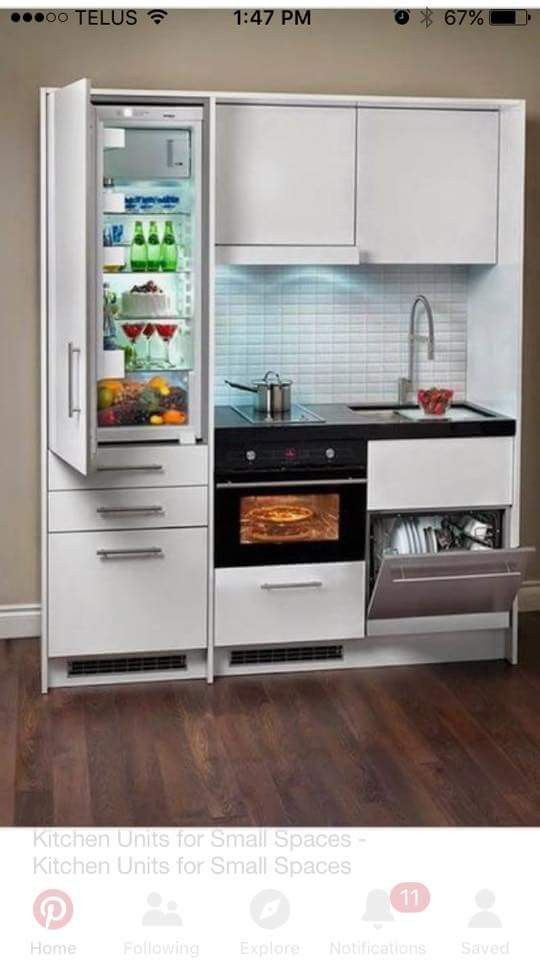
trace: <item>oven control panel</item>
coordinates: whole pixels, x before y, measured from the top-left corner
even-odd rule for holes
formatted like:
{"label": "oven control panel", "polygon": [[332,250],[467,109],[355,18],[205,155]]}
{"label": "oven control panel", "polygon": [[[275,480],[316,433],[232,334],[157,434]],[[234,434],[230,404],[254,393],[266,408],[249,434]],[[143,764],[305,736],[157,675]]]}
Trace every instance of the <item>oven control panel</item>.
{"label": "oven control panel", "polygon": [[367,459],[367,444],[364,440],[305,441],[294,444],[287,441],[281,442],[272,441],[264,442],[256,442],[246,439],[245,443],[227,443],[216,447],[216,473],[267,471],[277,470],[281,472],[298,469],[336,470],[346,468],[362,471],[366,469]]}

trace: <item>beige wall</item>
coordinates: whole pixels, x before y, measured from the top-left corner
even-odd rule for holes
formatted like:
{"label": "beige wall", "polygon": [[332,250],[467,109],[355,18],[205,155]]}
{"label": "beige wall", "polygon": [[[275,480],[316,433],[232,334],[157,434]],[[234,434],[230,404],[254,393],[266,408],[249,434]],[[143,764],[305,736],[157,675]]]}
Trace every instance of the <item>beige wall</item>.
{"label": "beige wall", "polygon": [[38,262],[38,88],[42,85],[60,85],[85,75],[98,87],[118,87],[352,93],[391,95],[526,98],[528,108],[527,266],[526,270],[523,541],[540,545],[539,485],[540,469],[540,371],[537,357],[540,346],[540,195],[537,177],[540,161],[540,71],[538,64],[540,13],[535,12],[532,25],[517,28],[451,27],[438,23],[426,31],[417,21],[402,28],[394,24],[391,11],[314,11],[312,28],[235,27],[231,11],[211,12],[173,12],[159,28],[147,21],[132,27],[81,27],[76,24],[11,24],[8,12],[0,12],[0,205],[1,225],[0,288],[2,292],[0,367],[1,450],[0,459],[0,605],[39,600],[39,311]]}

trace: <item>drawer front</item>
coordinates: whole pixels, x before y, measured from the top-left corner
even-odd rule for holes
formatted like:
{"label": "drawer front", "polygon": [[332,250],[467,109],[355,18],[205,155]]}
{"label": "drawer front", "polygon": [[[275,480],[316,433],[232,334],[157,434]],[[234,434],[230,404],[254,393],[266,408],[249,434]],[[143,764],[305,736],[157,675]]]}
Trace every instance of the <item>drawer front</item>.
{"label": "drawer front", "polygon": [[207,530],[191,528],[182,530],[149,530],[90,533],[56,533],[48,536],[50,591],[49,622],[49,656],[103,655],[122,652],[151,652],[205,647],[207,640]]}
{"label": "drawer front", "polygon": [[368,445],[368,510],[420,509],[508,505],[512,503],[513,454],[513,437],[490,437],[486,438],[471,438],[371,441]]}
{"label": "drawer front", "polygon": [[207,485],[208,481],[207,468],[208,459],[207,447],[202,445],[184,446],[177,444],[162,446],[150,444],[130,447],[123,445],[99,448],[96,467],[85,477],[78,473],[53,454],[49,452],[49,490],[64,490],[173,486]]}
{"label": "drawer front", "polygon": [[194,487],[115,490],[57,491],[49,494],[49,532],[55,532],[135,529],[167,527],[195,527],[207,525],[207,487]]}
{"label": "drawer front", "polygon": [[215,644],[221,646],[305,642],[358,638],[364,636],[364,610],[365,564],[361,562],[294,565],[267,567],[226,568],[216,570],[215,621]]}

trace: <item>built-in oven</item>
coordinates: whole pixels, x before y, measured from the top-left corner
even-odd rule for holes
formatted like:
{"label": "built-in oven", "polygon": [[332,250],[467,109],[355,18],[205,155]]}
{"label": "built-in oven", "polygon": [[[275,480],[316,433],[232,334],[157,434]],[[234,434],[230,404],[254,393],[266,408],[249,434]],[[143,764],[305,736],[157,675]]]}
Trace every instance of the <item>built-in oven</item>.
{"label": "built-in oven", "polygon": [[315,440],[294,444],[273,438],[271,442],[239,446],[222,451],[216,460],[215,533],[215,567],[236,567],[356,561],[364,559],[366,538],[366,488],[365,443],[356,441],[337,441],[332,444]]}

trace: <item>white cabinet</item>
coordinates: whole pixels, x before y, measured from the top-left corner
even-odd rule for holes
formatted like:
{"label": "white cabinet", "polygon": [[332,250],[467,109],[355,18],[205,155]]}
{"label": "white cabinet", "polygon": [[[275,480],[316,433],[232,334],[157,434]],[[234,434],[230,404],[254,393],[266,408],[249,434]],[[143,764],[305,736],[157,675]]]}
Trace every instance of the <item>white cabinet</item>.
{"label": "white cabinet", "polygon": [[[304,246],[326,248],[349,246],[351,258],[355,253],[355,145],[356,111],[354,107],[324,106],[233,105],[226,104],[217,106],[216,157],[216,242],[220,245],[262,247],[283,246]],[[252,262],[257,262],[257,250],[251,250]]]}
{"label": "white cabinet", "polygon": [[368,510],[396,510],[511,505],[513,498],[513,437],[486,437],[482,438],[438,438],[414,440],[391,440],[371,441],[368,445]]}
{"label": "white cabinet", "polygon": [[225,568],[216,570],[215,619],[215,646],[244,646],[279,643],[309,642],[354,639],[364,636],[365,565],[362,561],[349,563],[307,564],[259,567]]}
{"label": "white cabinet", "polygon": [[199,528],[106,532],[54,533],[49,536],[49,571],[51,586],[49,605],[49,656],[58,657],[193,649],[205,647],[207,638],[206,580],[207,530]]}
{"label": "white cabinet", "polygon": [[360,108],[358,112],[358,203],[357,240],[362,260],[375,263],[495,263],[497,259],[498,157],[499,141],[499,118],[496,110],[398,108]]}

